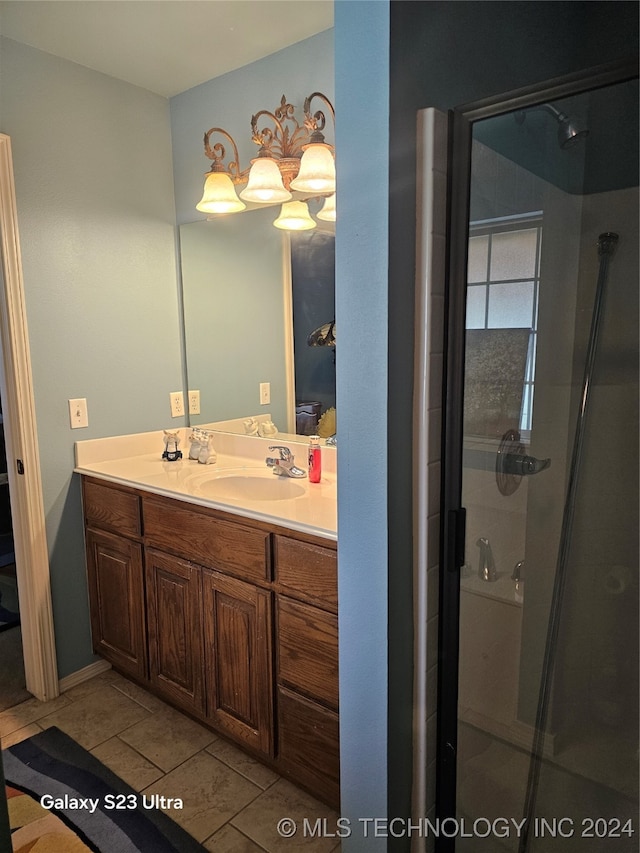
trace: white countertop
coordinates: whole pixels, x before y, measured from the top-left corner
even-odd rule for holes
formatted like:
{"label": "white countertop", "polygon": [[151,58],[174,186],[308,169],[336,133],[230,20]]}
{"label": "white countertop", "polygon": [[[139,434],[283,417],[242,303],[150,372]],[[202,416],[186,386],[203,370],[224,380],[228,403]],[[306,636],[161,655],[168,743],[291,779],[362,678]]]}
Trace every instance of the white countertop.
{"label": "white countertop", "polygon": [[189,459],[189,428],[180,428],[182,459],[173,463],[162,459],[164,447],[162,431],[77,442],[75,472],[198,505],[211,507],[233,514],[282,526],[335,541],[337,537],[337,485],[335,448],[323,447],[323,472],[320,484],[311,484],[307,478],[278,477],[266,466],[265,457],[275,455],[268,450],[270,445],[286,444],[295,455],[297,465],[306,471],[308,444],[255,437],[237,436],[221,433],[214,440],[217,457],[216,464],[204,465]]}

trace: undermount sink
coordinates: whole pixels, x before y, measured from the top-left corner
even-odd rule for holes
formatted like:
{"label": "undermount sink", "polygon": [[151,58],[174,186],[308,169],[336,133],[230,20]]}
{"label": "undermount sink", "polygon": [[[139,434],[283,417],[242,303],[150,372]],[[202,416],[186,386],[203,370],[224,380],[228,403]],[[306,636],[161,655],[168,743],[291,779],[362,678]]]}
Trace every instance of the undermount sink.
{"label": "undermount sink", "polygon": [[201,479],[193,485],[192,490],[194,494],[215,499],[242,501],[268,501],[287,500],[299,497],[305,494],[305,488],[293,479],[273,475],[265,476],[246,474],[225,475],[220,475],[206,479]]}

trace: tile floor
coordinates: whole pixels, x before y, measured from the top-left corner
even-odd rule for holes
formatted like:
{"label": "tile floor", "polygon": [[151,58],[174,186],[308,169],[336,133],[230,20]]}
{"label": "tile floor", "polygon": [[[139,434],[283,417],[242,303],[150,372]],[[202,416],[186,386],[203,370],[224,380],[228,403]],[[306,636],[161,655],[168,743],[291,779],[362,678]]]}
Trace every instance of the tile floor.
{"label": "tile floor", "polygon": [[42,703],[33,698],[0,713],[0,740],[2,749],[53,725],[67,733],[137,791],[182,798],[183,810],[167,809],[167,813],[209,851],[220,853],[315,853],[333,853],[341,848],[335,837],[302,837],[301,832],[289,840],[278,835],[277,824],[282,817],[292,818],[301,827],[305,818],[313,824],[319,819],[326,820],[327,836],[337,816],[335,812],[212,732],[173,709],[149,693],[113,671],[109,670],[46,703]]}

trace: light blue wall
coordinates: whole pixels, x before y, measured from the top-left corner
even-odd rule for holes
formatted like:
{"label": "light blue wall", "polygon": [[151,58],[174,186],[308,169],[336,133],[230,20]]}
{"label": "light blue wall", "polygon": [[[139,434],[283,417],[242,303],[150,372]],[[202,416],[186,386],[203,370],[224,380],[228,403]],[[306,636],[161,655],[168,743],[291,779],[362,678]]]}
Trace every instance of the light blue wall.
{"label": "light blue wall", "polygon": [[339,414],[338,464],[339,468],[338,530],[340,669],[340,714],[342,815],[351,820],[352,836],[341,841],[344,853],[386,851],[386,838],[364,837],[359,818],[387,816],[387,711],[388,693],[387,626],[388,547],[387,538],[387,425],[388,221],[389,5],[387,1],[357,2],[338,0],[335,5],[335,38],[338,198],[339,218],[336,231],[336,314],[339,327],[349,331],[340,338],[337,361],[337,410]]}
{"label": "light blue wall", "polygon": [[[233,136],[238,146],[240,167],[246,169],[259,149],[251,139],[251,115],[263,109],[273,111],[279,106],[282,94],[296,109],[296,114],[301,120],[303,103],[306,97],[316,91],[323,92],[332,102],[334,95],[334,30],[328,30],[258,61],[204,83],[170,99],[177,220],[179,224],[206,218],[194,209],[202,194],[204,176],[212,164],[204,154],[203,134],[212,127],[221,127]],[[326,141],[333,142],[332,119],[327,118]],[[320,105],[314,101],[314,110]]]}
{"label": "light blue wall", "polygon": [[[59,671],[62,677],[93,661],[91,652],[79,485],[72,473],[74,440],[156,429],[178,423],[169,417],[169,392],[183,387],[176,279],[174,207],[168,101],[162,97],[4,38],[0,45],[0,130],[11,137],[15,177],[50,562]],[[87,397],[90,428],[70,430],[67,399]]]}

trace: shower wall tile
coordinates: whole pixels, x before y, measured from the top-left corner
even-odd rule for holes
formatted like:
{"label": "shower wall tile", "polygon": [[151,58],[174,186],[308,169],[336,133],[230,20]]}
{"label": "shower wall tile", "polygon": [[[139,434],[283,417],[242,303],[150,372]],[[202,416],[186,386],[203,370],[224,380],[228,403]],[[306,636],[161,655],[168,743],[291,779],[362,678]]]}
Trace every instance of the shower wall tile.
{"label": "shower wall tile", "polygon": [[446,213],[447,207],[446,203],[447,185],[447,177],[446,172],[437,171],[434,169],[433,173],[434,213],[432,227],[432,233],[441,236],[446,236]]}
{"label": "shower wall tile", "polygon": [[432,295],[430,302],[430,351],[431,355],[442,354],[444,350],[444,318],[445,314],[444,305],[444,297],[439,295]]}
{"label": "shower wall tile", "polygon": [[[438,662],[438,622],[439,618],[437,615],[427,620],[427,659],[426,663],[428,671],[432,667],[436,667]],[[435,704],[430,701],[428,707],[431,712],[435,712]]]}
{"label": "shower wall tile", "polygon": [[431,292],[432,296],[444,296],[445,290],[446,241],[445,235],[433,234],[431,236],[432,245],[431,262],[430,270],[431,274]]}
{"label": "shower wall tile", "polygon": [[433,699],[434,705],[437,700],[437,688],[438,668],[436,664],[428,669],[427,674],[427,693]]}
{"label": "shower wall tile", "polygon": [[439,568],[440,544],[440,514],[430,515],[427,521],[427,533],[428,537],[427,554],[427,565],[424,570],[428,570],[434,567]]}
{"label": "shower wall tile", "polygon": [[431,618],[438,615],[439,574],[439,566],[437,565],[428,570],[427,575],[427,617]]}
{"label": "shower wall tile", "polygon": [[427,720],[427,753],[432,756],[436,755],[437,722],[437,713],[432,713]]}
{"label": "shower wall tile", "polygon": [[442,436],[442,408],[430,408],[427,413],[428,441],[428,463],[439,462],[441,459],[442,450],[441,446]]}
{"label": "shower wall tile", "polygon": [[426,774],[427,782],[427,799],[430,801],[435,801],[436,787],[436,762],[435,760],[428,765]]}
{"label": "shower wall tile", "polygon": [[431,353],[429,360],[429,408],[435,409],[442,405],[442,376],[444,365],[444,356],[441,354]]}
{"label": "shower wall tile", "polygon": [[428,484],[428,499],[430,508],[438,505],[440,498],[441,476],[441,463],[439,462],[430,463],[427,470]]}
{"label": "shower wall tile", "polygon": [[[429,833],[426,839],[425,849],[425,853],[435,853],[435,849],[436,839],[434,833]],[[431,825],[435,826],[436,819],[435,806],[427,812],[426,818],[431,822]]]}

